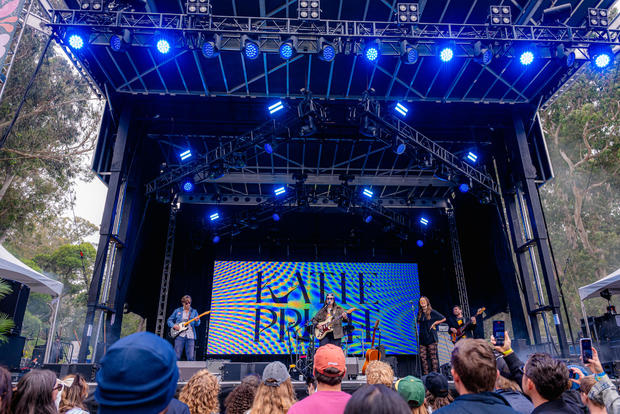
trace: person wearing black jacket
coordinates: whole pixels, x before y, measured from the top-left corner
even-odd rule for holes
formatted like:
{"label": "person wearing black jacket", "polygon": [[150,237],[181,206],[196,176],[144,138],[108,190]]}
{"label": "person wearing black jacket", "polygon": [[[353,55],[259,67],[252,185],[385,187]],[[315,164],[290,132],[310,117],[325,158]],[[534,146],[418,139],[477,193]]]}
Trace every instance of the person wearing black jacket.
{"label": "person wearing black jacket", "polygon": [[452,315],[447,318],[447,324],[449,325],[451,333],[456,334],[458,329],[464,327],[465,334],[461,338],[469,338],[473,337],[473,332],[476,327],[477,322],[475,317],[471,317],[469,323],[464,317],[462,309],[459,305],[454,305],[452,309]]}

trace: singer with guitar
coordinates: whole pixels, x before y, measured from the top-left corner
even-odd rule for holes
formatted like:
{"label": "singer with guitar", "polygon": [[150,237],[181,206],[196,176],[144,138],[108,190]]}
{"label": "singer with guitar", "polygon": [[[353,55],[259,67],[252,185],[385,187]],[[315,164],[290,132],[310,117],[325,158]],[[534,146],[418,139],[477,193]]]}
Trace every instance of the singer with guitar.
{"label": "singer with guitar", "polygon": [[[195,359],[194,348],[196,336],[195,326],[200,325],[200,319],[199,318],[189,324],[192,329],[186,329],[177,336],[174,341],[174,348],[177,356],[177,360],[180,360],[184,349],[187,361],[192,361]],[[183,323],[198,317],[198,313],[197,310],[191,307],[192,298],[188,295],[184,295],[181,299],[182,306],[174,310],[167,321],[167,325],[175,331],[180,331]]]}
{"label": "singer with guitar", "polygon": [[[438,341],[436,326],[446,321],[445,317],[437,311],[433,310],[427,297],[421,295],[419,302],[417,321],[419,325],[420,355],[422,364],[423,376],[431,371],[439,372],[439,365],[437,345]],[[428,361],[429,357],[431,362],[431,368],[430,370]]]}
{"label": "singer with guitar", "polygon": [[341,307],[335,303],[335,297],[333,293],[328,293],[326,297],[324,306],[319,310],[311,320],[313,325],[317,325],[325,321],[330,317],[333,318],[332,326],[333,330],[329,332],[322,338],[320,338],[320,346],[328,344],[333,344],[341,348],[341,340],[344,335],[343,333],[342,320],[348,320],[348,313]]}

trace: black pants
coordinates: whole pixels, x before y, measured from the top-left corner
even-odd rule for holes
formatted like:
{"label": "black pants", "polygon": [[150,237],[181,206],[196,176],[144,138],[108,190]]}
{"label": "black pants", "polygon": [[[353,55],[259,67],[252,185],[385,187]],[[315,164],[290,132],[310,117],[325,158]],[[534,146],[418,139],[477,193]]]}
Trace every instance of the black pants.
{"label": "black pants", "polygon": [[334,338],[333,332],[328,332],[326,336],[320,340],[319,346],[322,346],[328,344],[333,344],[339,347],[341,347],[341,343],[342,339],[341,338],[337,339]]}

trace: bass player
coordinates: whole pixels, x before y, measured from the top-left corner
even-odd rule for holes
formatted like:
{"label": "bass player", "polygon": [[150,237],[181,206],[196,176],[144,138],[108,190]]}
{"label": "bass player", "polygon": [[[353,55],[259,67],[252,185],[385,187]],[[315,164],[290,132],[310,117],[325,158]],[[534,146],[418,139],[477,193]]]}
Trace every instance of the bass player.
{"label": "bass player", "polygon": [[452,316],[448,317],[447,322],[450,328],[450,332],[456,334],[458,329],[466,325],[464,330],[465,334],[461,337],[457,339],[457,341],[462,338],[474,338],[474,331],[476,328],[477,321],[475,316],[472,316],[469,325],[464,318],[462,308],[458,305],[454,305],[452,309]]}
{"label": "bass player", "polygon": [[[333,293],[328,293],[326,297],[324,306],[317,312],[311,320],[312,324],[316,325],[324,321],[330,316],[334,318],[333,327],[333,331],[326,334],[320,341],[320,346],[328,344],[333,344],[341,348],[341,342],[343,334],[342,320],[347,320],[348,316],[344,309],[335,303],[335,297]],[[337,317],[339,315],[342,317]]]}
{"label": "bass player", "polygon": [[[197,319],[189,324],[192,329],[187,329],[182,332],[175,338],[174,345],[175,352],[178,360],[180,360],[184,349],[187,361],[194,361],[195,357],[194,348],[196,335],[195,326],[200,325],[200,319]],[[191,307],[192,298],[188,295],[184,295],[181,299],[182,306],[174,310],[167,321],[167,325],[171,328],[177,331],[181,329],[181,324],[199,316],[197,310]]]}

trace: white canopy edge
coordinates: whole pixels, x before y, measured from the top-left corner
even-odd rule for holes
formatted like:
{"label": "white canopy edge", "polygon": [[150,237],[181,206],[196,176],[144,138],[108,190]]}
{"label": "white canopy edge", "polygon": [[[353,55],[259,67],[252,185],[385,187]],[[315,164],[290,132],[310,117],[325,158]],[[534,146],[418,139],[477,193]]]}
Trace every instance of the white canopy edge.
{"label": "white canopy edge", "polygon": [[620,294],[620,269],[617,270],[604,278],[585,286],[579,288],[579,293],[581,301],[591,298],[596,297],[604,290],[608,289],[612,295],[616,295]]}
{"label": "white canopy edge", "polygon": [[4,279],[11,280],[21,283],[27,286],[34,292],[58,296],[62,293],[63,284],[32,269],[26,265],[10,253],[0,244],[0,277]]}

